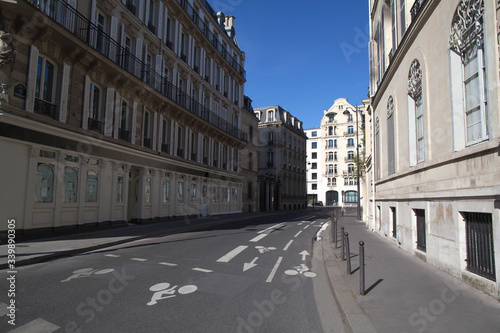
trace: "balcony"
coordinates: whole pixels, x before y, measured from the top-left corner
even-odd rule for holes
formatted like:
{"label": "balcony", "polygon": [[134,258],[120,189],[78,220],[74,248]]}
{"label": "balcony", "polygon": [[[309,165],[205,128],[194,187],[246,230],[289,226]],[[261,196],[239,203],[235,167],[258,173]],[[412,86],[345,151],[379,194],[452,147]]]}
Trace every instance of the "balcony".
{"label": "balcony", "polygon": [[149,21],[147,25],[148,29],[154,34],[156,33],[156,28],[153,23]]}
{"label": "balcony", "polygon": [[162,143],[161,146],[161,151],[165,153],[170,154],[170,147],[168,143]]}
{"label": "balcony", "polygon": [[134,15],[136,15],[136,8],[132,1],[127,0],[126,4],[126,8]]}
{"label": "balcony", "polygon": [[420,10],[423,6],[426,1],[427,0],[415,0],[414,4],[413,5],[410,10],[412,23],[414,21],[418,14]]}
{"label": "balcony", "polygon": [[143,140],[143,146],[148,148],[152,149],[152,142],[151,138],[146,138],[146,136]]}
{"label": "balcony", "polygon": [[35,113],[47,116],[55,120],[57,120],[58,116],[56,108],[56,105],[50,103],[37,98],[35,98],[34,107],[34,111]]}
{"label": "balcony", "polygon": [[94,131],[99,132],[97,133],[103,134],[104,123],[98,120],[92,118],[88,118],[88,129]]}
{"label": "balcony", "polygon": [[357,135],[357,131],[344,131],[344,135],[345,137],[348,136],[355,136]]}
{"label": "balcony", "polygon": [[347,162],[354,162],[354,156],[351,157],[347,156],[349,157],[345,157],[344,161]]}
{"label": "balcony", "polygon": [[119,127],[118,134],[118,139],[123,140],[129,142],[130,140],[130,132],[127,130],[120,128]]}
{"label": "balcony", "polygon": [[183,159],[184,155],[184,149],[182,148],[177,148],[177,154],[175,154],[179,157],[182,157]]}

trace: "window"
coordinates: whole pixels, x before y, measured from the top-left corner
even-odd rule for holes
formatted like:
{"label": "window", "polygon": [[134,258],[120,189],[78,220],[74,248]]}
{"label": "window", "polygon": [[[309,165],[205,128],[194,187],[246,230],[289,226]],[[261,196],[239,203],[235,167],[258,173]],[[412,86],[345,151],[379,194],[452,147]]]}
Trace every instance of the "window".
{"label": "window", "polygon": [[268,152],[267,155],[267,166],[270,167],[274,167],[274,152]]}
{"label": "window", "polygon": [[86,179],[85,198],[85,202],[90,203],[95,203],[97,202],[98,180],[98,173],[97,171],[89,170],[86,174]]}
{"label": "window", "polygon": [[317,163],[312,163],[312,169],[317,169]]}
{"label": "window", "polygon": [[184,182],[178,182],[177,200],[179,204],[184,202]]}
{"label": "window", "polygon": [[191,203],[196,203],[197,190],[197,186],[194,182],[192,185],[191,183],[191,193],[190,195],[191,199]]}
{"label": "window", "polygon": [[317,137],[317,131],[312,131],[311,137],[312,136],[313,137]]}
{"label": "window", "polygon": [[347,147],[354,147],[354,139],[350,138],[351,139],[348,139]]}
{"label": "window", "polygon": [[66,203],[73,203],[77,202],[78,184],[78,173],[76,169],[70,168],[65,168],[64,175],[64,179],[63,202]]}
{"label": "window", "polygon": [[97,18],[95,19],[97,20],[96,25],[97,27],[95,45],[96,48],[99,52],[103,53],[106,51],[105,48],[107,46],[105,42],[106,42],[105,35],[103,34],[107,33],[106,26],[106,21],[105,17],[102,13],[98,12],[96,14]]}
{"label": "window", "polygon": [[454,144],[455,150],[460,150],[468,146],[488,139],[489,117],[487,111],[487,94],[485,57],[484,50],[486,34],[484,30],[484,1],[462,0],[458,6],[453,19],[450,36],[450,62],[452,93],[453,127],[455,131],[454,136]]}
{"label": "window", "polygon": [[333,126],[329,126],[328,129],[328,135],[331,135],[329,136],[333,135]]}
{"label": "window", "polygon": [[184,143],[185,137],[184,132],[184,128],[180,126],[178,126],[177,129],[177,150],[176,155],[179,157],[184,157]]}
{"label": "window", "polygon": [[46,59],[45,57],[39,56],[38,59],[37,73],[36,77],[35,92],[35,97],[43,101],[51,103],[55,97],[55,72],[56,74],[55,66],[52,62]]}
{"label": "window", "polygon": [[357,203],[357,192],[355,191],[346,191],[345,196],[345,203]]}
{"label": "window", "polygon": [[344,178],[344,185],[348,185],[349,183],[349,179],[348,178]]}
{"label": "window", "polygon": [[150,112],[146,111],[145,110],[144,116],[143,135],[143,146],[148,148],[152,148],[151,131],[151,119]]}
{"label": "window", "polygon": [[467,270],[496,282],[494,243],[492,219],[492,214],[482,213],[464,212],[463,215],[466,227],[466,240]]}
{"label": "window", "polygon": [[163,203],[167,203],[169,202],[170,192],[170,184],[169,180],[163,180],[163,184],[162,199]]}
{"label": "window", "polygon": [[317,142],[312,142],[312,149],[317,149]]}
{"label": "window", "polygon": [[418,209],[414,210],[416,218],[417,240],[417,249],[422,251],[425,252],[426,250],[426,236],[425,215],[425,210],[421,209]]}
{"label": "window", "polygon": [[123,203],[124,198],[123,193],[124,195],[124,177],[122,174],[118,174],[120,175],[117,175],[116,192],[116,198],[115,202],[118,203]]}
{"label": "window", "polygon": [[145,201],[146,203],[150,203],[151,201],[151,178],[147,177],[145,183]]}
{"label": "window", "polygon": [[332,178],[332,186],[336,186],[337,184],[336,178]]}
{"label": "window", "polygon": [[395,128],[394,103],[393,98],[391,95],[388,100],[387,109],[387,116],[388,114],[387,123],[387,147],[388,155],[387,153],[388,161],[388,175],[395,173]]}
{"label": "window", "polygon": [[269,112],[268,110],[268,121],[274,121],[274,110],[270,110]]}
{"label": "window", "polygon": [[102,107],[102,96],[101,89],[93,83],[90,83],[89,96],[88,95],[89,107],[88,129],[96,131],[102,134],[104,129],[104,125],[101,120],[103,116]]}
{"label": "window", "polygon": [[328,139],[328,148],[333,148],[334,146],[334,142],[331,138],[329,141]]}
{"label": "window", "polygon": [[[397,18],[396,1],[398,0],[391,0],[390,4],[391,20],[391,25],[392,45],[392,53],[393,55],[395,51],[397,47],[397,25],[396,16]],[[392,55],[390,55],[390,59],[391,57]]]}
{"label": "window", "polygon": [[349,160],[353,160],[354,158],[354,151],[348,151],[348,154],[347,159]]}
{"label": "window", "polygon": [[400,0],[400,34],[402,39],[406,32],[406,11],[405,7],[406,0]]}
{"label": "window", "polygon": [[118,138],[122,140],[129,141],[130,141],[129,122],[128,118],[129,112],[128,102],[122,99],[121,104],[120,116],[119,121]]}
{"label": "window", "polygon": [[330,123],[334,122],[334,116],[329,116],[329,118],[328,122]]}
{"label": "window", "polygon": [[313,180],[317,179],[317,173],[312,173],[312,178]]}
{"label": "window", "polygon": [[396,212],[396,208],[394,207],[390,207],[392,218],[392,237],[395,238],[397,237],[397,223]]}
{"label": "window", "polygon": [[352,126],[348,126],[348,134],[354,134],[354,127]]}
{"label": "window", "polygon": [[37,167],[36,181],[35,194],[35,202],[40,203],[48,203],[52,202],[53,195],[54,177],[54,171],[51,165],[39,163]]}
{"label": "window", "polygon": [[422,70],[419,62],[416,58],[411,64],[408,79],[408,101],[409,123],[410,156],[410,165],[414,165],[419,162],[423,162],[425,153],[424,148],[424,118],[422,92]]}
{"label": "window", "polygon": [[208,187],[207,185],[203,185],[202,188],[202,202],[203,204],[207,203],[208,197]]}
{"label": "window", "polygon": [[333,174],[334,172],[334,166],[331,164],[329,164],[328,167],[328,174]]}
{"label": "window", "polygon": [[248,182],[247,185],[247,199],[252,199],[253,197],[253,193],[252,186],[253,188],[252,182]]}
{"label": "window", "polygon": [[348,173],[350,174],[354,173],[355,166],[353,165],[355,164],[348,164]]}
{"label": "window", "polygon": [[312,184],[312,190],[317,190],[317,184]]}
{"label": "window", "polygon": [[334,148],[337,148],[337,139],[334,139]]}

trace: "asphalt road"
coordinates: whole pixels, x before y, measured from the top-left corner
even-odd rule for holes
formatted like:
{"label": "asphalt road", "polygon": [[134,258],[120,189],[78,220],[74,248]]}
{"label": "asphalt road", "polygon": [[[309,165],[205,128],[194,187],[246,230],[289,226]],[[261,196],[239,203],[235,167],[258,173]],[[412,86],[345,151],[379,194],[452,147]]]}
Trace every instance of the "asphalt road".
{"label": "asphalt road", "polygon": [[[16,285],[16,329],[8,324],[3,312],[7,301],[7,292],[0,293],[0,332],[255,332],[344,332],[344,325],[330,290],[320,252],[314,245],[314,237],[327,217],[319,212],[310,211],[305,213],[279,214],[257,221],[243,221],[235,227],[153,237],[54,261],[18,268]],[[4,278],[0,283],[2,290],[8,290],[8,281]]]}

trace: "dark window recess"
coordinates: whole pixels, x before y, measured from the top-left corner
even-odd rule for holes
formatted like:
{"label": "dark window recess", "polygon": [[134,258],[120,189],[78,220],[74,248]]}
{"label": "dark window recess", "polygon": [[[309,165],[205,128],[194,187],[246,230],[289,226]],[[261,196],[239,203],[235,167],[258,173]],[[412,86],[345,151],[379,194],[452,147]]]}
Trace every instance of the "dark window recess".
{"label": "dark window recess", "polygon": [[417,227],[417,249],[426,252],[426,238],[425,217],[425,210],[417,209],[415,211]]}
{"label": "dark window recess", "polygon": [[492,220],[492,214],[482,213],[476,213],[466,212],[461,214],[463,214],[466,226],[467,270],[496,282],[495,268],[494,247]]}

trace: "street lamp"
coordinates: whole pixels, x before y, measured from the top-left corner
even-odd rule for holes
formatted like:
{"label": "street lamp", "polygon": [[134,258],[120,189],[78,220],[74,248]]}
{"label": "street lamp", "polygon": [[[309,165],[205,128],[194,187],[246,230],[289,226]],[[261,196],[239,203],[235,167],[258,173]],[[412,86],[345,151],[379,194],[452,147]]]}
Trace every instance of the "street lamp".
{"label": "street lamp", "polygon": [[[360,205],[360,171],[359,162],[360,158],[359,151],[359,133],[358,112],[358,105],[356,105],[355,114],[356,112],[356,151],[357,157],[356,161],[357,179],[357,220],[361,220]],[[348,116],[349,112],[349,111],[347,109],[342,113]]]}

